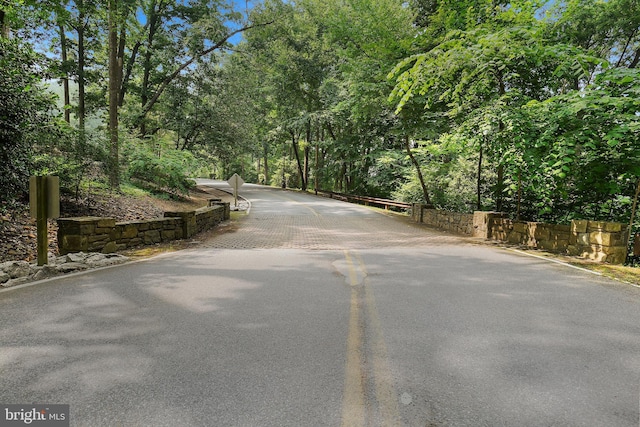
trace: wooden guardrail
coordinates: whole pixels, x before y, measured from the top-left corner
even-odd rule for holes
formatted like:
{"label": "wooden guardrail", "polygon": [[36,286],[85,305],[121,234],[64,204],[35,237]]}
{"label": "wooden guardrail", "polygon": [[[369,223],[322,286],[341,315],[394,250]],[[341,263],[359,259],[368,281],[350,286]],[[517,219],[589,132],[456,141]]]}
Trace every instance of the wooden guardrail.
{"label": "wooden guardrail", "polygon": [[392,207],[403,209],[410,209],[413,204],[393,200],[364,196],[352,195],[328,191],[322,191],[318,190],[317,194],[322,196],[353,203],[363,204],[367,206],[373,205],[383,207],[388,210]]}

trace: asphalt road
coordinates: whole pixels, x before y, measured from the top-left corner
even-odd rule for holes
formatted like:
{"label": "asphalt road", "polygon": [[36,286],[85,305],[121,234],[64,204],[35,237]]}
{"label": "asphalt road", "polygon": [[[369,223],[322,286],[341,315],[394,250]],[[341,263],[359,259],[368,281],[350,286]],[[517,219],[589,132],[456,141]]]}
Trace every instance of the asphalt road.
{"label": "asphalt road", "polygon": [[297,193],[244,185],[240,193],[252,202],[250,214],[230,231],[202,243],[201,247],[144,261],[43,282],[0,292],[0,403],[70,403],[72,426],[640,426],[640,290],[581,271],[442,233],[362,207]]}

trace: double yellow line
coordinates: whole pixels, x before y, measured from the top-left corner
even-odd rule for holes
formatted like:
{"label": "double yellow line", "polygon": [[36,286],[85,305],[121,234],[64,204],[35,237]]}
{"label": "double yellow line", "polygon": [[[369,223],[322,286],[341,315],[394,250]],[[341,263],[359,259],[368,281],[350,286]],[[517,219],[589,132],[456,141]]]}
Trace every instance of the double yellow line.
{"label": "double yellow line", "polygon": [[[348,270],[348,282],[351,288],[350,310],[345,382],[343,400],[342,427],[355,427],[373,424],[369,418],[378,415],[380,425],[389,426],[403,426],[398,407],[398,398],[394,388],[393,379],[388,363],[387,349],[384,339],[373,293],[367,284],[367,273],[365,265],[358,253],[344,252]],[[367,396],[370,382],[374,384],[375,396]]]}

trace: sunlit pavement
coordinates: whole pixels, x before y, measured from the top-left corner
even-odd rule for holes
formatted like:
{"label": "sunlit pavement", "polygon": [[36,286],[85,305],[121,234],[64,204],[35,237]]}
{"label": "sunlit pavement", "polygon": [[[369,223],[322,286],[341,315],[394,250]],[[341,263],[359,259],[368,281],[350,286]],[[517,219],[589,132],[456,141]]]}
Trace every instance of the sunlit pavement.
{"label": "sunlit pavement", "polygon": [[70,403],[72,426],[319,426],[560,425],[637,426],[640,394],[640,292],[580,271],[494,248],[470,244],[467,239],[442,233],[358,206],[290,191],[243,185],[240,194],[251,201],[251,210],[234,232],[224,233],[202,244],[206,247],[158,257],[142,262],[41,283],[0,293],[0,403]]}

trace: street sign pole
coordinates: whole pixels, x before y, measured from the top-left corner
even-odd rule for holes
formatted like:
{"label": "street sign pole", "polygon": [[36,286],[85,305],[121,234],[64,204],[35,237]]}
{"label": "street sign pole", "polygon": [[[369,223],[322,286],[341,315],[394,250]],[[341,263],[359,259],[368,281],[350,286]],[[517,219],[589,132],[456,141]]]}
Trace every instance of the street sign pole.
{"label": "street sign pole", "polygon": [[236,173],[226,182],[233,188],[234,192],[234,196],[235,206],[236,210],[238,207],[238,188],[244,184],[244,180]]}
{"label": "street sign pole", "polygon": [[237,180],[234,180],[234,205],[237,209],[238,205],[238,184]]}

